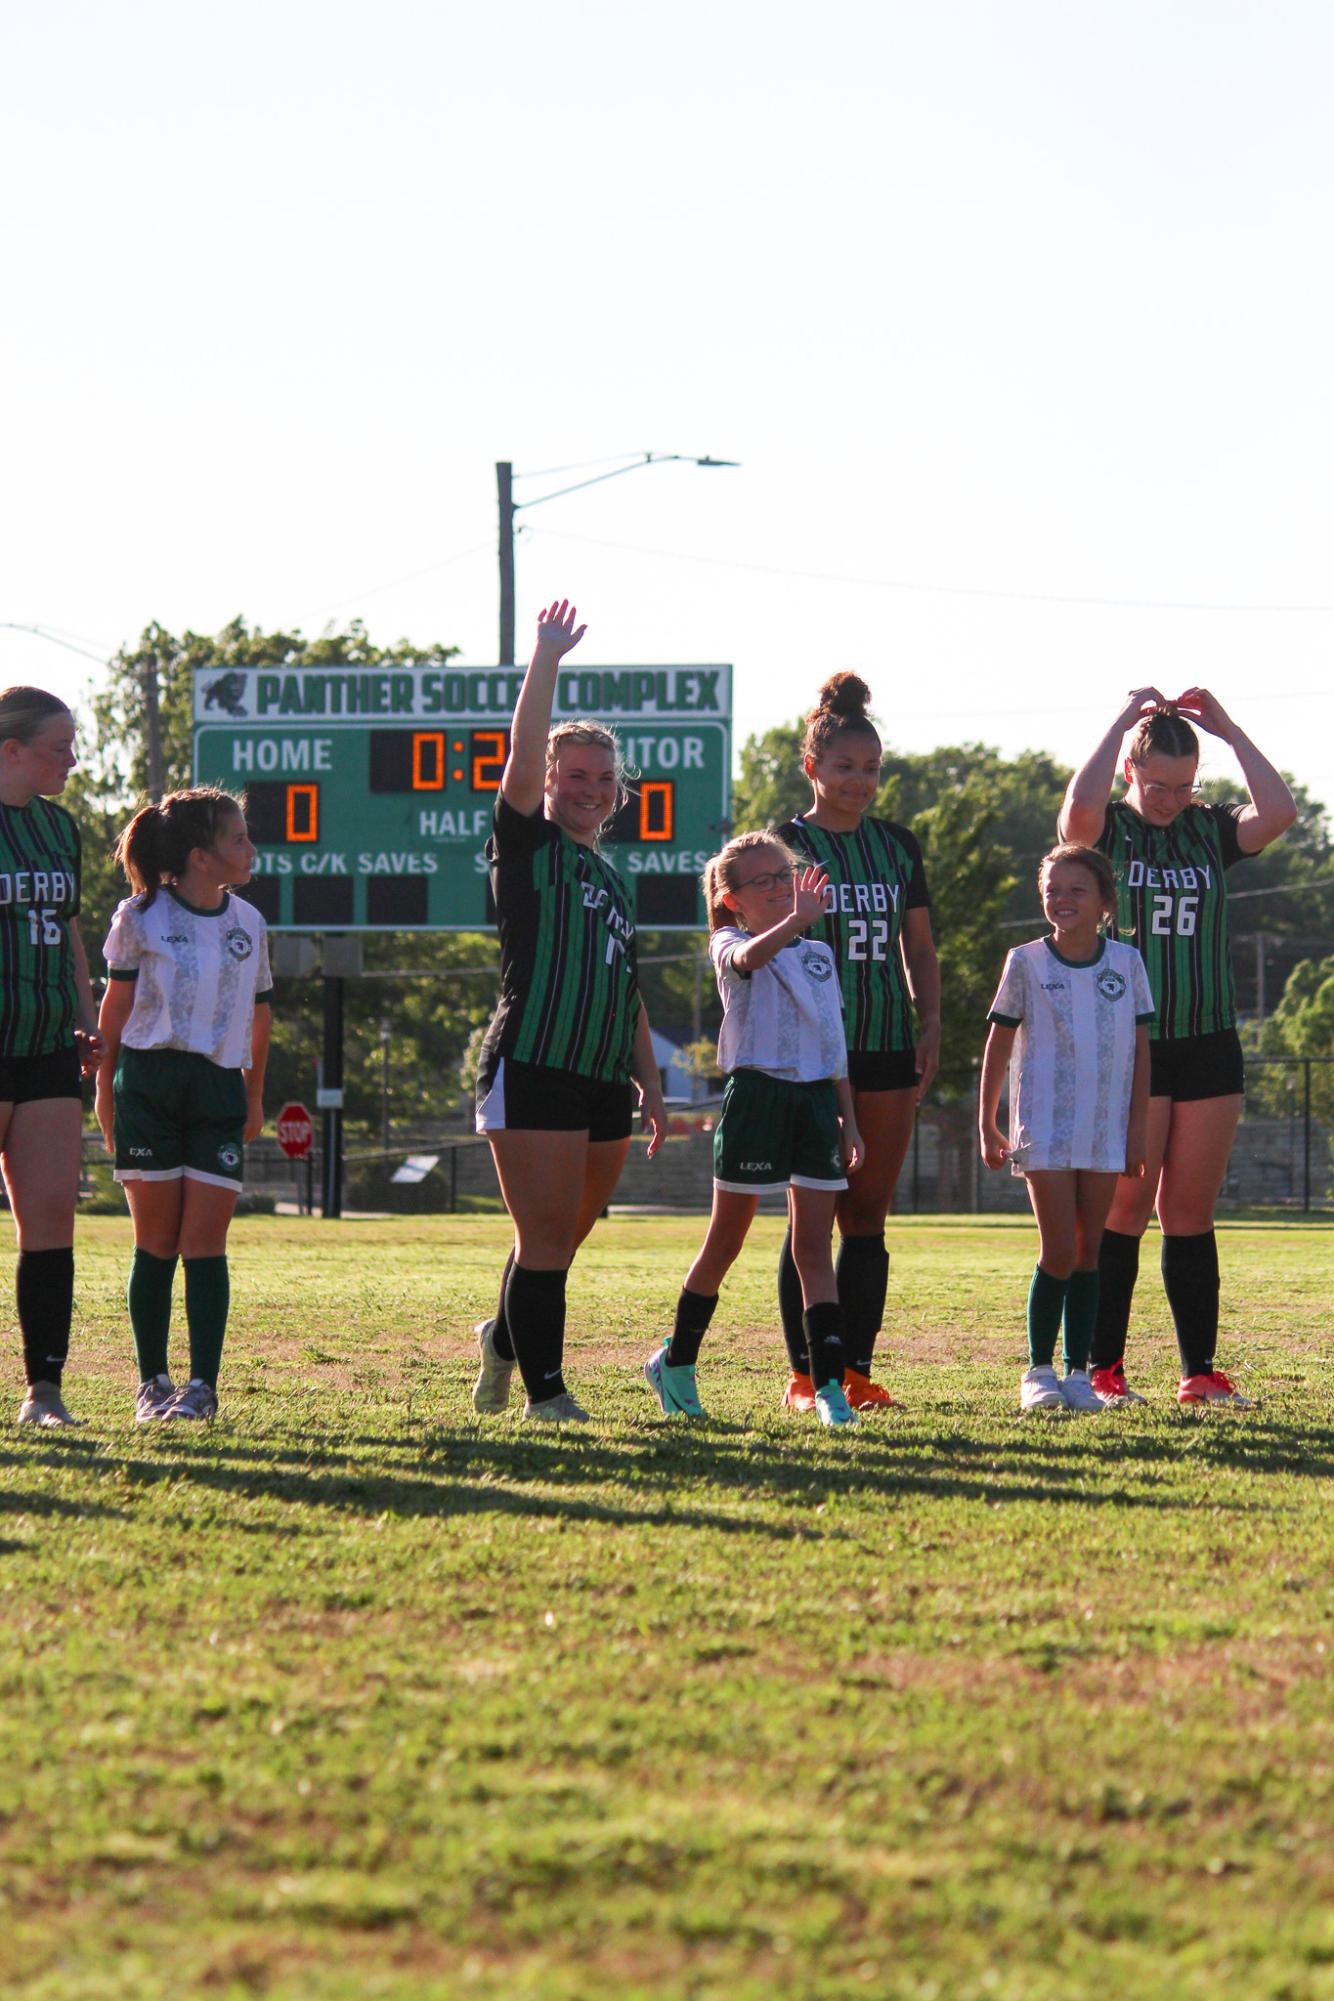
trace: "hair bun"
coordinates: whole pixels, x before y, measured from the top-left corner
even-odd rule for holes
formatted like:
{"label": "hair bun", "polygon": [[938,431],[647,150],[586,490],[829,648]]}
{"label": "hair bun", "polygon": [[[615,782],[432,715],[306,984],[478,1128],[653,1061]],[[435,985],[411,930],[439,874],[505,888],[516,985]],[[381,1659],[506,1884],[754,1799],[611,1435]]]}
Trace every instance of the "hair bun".
{"label": "hair bun", "polygon": [[819,691],[818,706],[820,710],[839,716],[866,716],[871,699],[871,693],[866,683],[853,671],[841,671],[829,677],[822,685]]}

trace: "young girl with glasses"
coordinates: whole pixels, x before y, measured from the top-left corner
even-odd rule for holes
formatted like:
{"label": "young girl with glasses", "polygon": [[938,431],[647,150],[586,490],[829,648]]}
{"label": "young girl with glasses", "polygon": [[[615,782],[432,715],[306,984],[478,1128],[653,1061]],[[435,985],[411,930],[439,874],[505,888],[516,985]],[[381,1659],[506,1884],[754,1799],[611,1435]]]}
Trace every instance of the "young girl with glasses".
{"label": "young girl with glasses", "polygon": [[[1149,686],[1132,691],[1110,729],[1069,783],[1060,818],[1061,839],[1087,842],[1109,855],[1118,881],[1118,931],[1142,953],[1155,999],[1144,1178],[1118,1182],[1100,1252],[1100,1296],[1092,1355],[1092,1385],[1109,1408],[1141,1400],[1126,1384],[1124,1355],[1142,1236],[1155,1206],[1162,1233],[1161,1271],[1180,1351],[1180,1404],[1247,1403],[1215,1362],[1219,1314],[1219,1272],[1214,1215],[1243,1101],[1243,1067],[1229,950],[1226,872],[1243,857],[1257,854],[1291,825],[1296,809],[1287,784],[1205,688],[1190,687],[1172,703]],[[1191,722],[1230,745],[1248,790],[1247,804],[1194,804],[1200,746]],[[1126,731],[1134,731],[1123,768],[1127,789],[1122,800],[1108,801]]]}
{"label": "young girl with glasses", "polygon": [[703,878],[712,959],[724,1009],[718,1064],[729,1077],[714,1137],[713,1208],[705,1243],[684,1279],[671,1338],[645,1364],[646,1377],[665,1414],[701,1415],[695,1364],[725,1276],[742,1250],[762,1192],[788,1192],[791,1246],[801,1286],[806,1355],[820,1421],[834,1428],[857,1422],[844,1391],[843,1318],[830,1248],[836,1201],[863,1157],[847,1075],[847,1053],[836,964],[829,947],[804,935],[824,914],[827,879],[820,867],[800,865],[772,831],[739,835],[708,863]]}

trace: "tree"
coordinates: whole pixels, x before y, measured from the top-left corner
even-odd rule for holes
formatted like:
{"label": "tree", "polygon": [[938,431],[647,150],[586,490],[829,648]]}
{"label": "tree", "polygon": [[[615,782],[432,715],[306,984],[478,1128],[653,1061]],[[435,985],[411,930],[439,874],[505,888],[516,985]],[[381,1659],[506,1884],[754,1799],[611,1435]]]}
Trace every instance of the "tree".
{"label": "tree", "polygon": [[1304,960],[1290,974],[1278,1005],[1252,1040],[1260,1055],[1289,1061],[1252,1067],[1248,1075],[1248,1094],[1257,1107],[1276,1113],[1286,1110],[1289,1085],[1302,1093],[1304,1081],[1294,1058],[1327,1059],[1312,1063],[1311,1102],[1313,1114],[1322,1121],[1334,1122],[1334,954],[1320,961]]}

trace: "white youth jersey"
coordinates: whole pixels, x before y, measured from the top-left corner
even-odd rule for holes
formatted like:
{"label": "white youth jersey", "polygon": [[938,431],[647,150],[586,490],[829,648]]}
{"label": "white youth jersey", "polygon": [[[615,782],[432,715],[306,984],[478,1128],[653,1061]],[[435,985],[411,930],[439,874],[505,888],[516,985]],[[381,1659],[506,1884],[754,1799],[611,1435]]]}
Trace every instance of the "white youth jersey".
{"label": "white youth jersey", "polygon": [[738,1069],[755,1069],[790,1082],[814,1082],[846,1076],[847,1051],[839,983],[834,958],[828,945],[802,937],[779,950],[771,960],[749,976],[733,967],[735,950],[750,941],[751,933],[725,926],[711,934],[710,952],[725,1013],[718,1044],[720,1069],[727,1075]]}
{"label": "white youth jersey", "polygon": [[112,977],[135,977],[135,998],[121,1042],[135,1049],[175,1049],[201,1054],[222,1068],[249,1068],[254,1007],[257,997],[267,999],[272,987],[267,950],[267,925],[252,904],[226,894],[219,910],[206,913],[184,902],[174,891],[163,887],[146,910],[133,897],[122,902],[114,914],[103,952]]}
{"label": "white youth jersey", "polygon": [[1142,958],[1132,946],[1105,938],[1097,958],[1084,965],[1069,963],[1045,937],[1010,951],[988,1019],[1017,1029],[1009,1071],[1011,1165],[1014,1174],[1046,1169],[1081,1169],[1123,1173],[1138,1026],[1153,1020],[1154,1004]]}

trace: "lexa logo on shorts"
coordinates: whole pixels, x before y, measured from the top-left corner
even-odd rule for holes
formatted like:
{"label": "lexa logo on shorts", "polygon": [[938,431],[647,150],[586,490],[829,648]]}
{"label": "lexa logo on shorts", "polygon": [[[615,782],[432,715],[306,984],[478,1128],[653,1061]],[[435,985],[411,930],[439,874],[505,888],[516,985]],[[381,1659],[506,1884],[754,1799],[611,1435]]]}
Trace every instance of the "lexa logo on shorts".
{"label": "lexa logo on shorts", "polygon": [[154,1156],[152,1147],[131,1147],[128,1149],[129,1157],[134,1158],[146,1158],[150,1159]]}
{"label": "lexa logo on shorts", "polygon": [[1128,988],[1125,978],[1114,969],[1108,968],[1098,975],[1096,982],[1097,991],[1110,1002],[1121,998]]}
{"label": "lexa logo on shorts", "polygon": [[749,1161],[743,1160],[740,1164],[740,1172],[772,1172],[772,1164],[769,1160],[759,1161]]}

